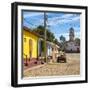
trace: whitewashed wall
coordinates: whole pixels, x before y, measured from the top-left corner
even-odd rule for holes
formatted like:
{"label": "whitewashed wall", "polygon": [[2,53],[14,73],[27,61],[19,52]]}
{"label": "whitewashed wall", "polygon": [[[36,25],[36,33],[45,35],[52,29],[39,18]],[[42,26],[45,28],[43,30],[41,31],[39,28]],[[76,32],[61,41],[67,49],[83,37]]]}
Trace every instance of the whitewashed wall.
{"label": "whitewashed wall", "polygon": [[67,45],[66,50],[67,50],[71,51],[69,50],[76,51],[78,50],[76,49],[80,47],[78,46],[76,46],[74,42],[68,42]]}

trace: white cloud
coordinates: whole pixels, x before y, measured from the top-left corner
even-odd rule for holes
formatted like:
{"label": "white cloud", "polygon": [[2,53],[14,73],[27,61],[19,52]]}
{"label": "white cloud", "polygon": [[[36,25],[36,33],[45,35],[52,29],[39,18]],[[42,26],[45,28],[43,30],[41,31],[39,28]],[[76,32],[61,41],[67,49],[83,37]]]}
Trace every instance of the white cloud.
{"label": "white cloud", "polygon": [[43,15],[43,13],[24,13],[24,18],[32,17],[36,16]]}
{"label": "white cloud", "polygon": [[73,22],[79,20],[81,18],[78,16],[73,16],[73,14],[65,14],[67,15],[63,15],[60,17],[56,17],[50,18],[48,24],[51,25],[61,24],[64,23],[62,24]]}
{"label": "white cloud", "polygon": [[80,32],[75,32],[75,36],[76,38],[80,38]]}
{"label": "white cloud", "polygon": [[[59,38],[62,34],[66,39],[67,42],[69,39],[69,32],[65,32],[67,33],[54,34],[57,39],[59,40]],[[75,32],[75,38],[80,38],[80,32]]]}
{"label": "white cloud", "polygon": [[[80,17],[76,15],[77,16],[73,16],[76,14],[63,14],[62,16],[60,15],[61,16],[56,16],[55,18],[55,16],[51,18],[48,18],[48,20],[47,24],[51,26],[54,25],[60,24],[64,24],[76,21],[80,19]],[[35,12],[31,13],[24,13],[24,18],[32,17],[42,15],[44,14],[39,12],[40,13],[38,13]],[[38,18],[38,21],[42,23],[43,23],[43,20],[42,20]]]}

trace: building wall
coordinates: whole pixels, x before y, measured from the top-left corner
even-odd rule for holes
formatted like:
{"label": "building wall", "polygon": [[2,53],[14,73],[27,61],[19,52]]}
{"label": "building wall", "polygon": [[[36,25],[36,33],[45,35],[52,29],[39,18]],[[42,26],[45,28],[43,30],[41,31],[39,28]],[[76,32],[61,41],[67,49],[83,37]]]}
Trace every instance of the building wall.
{"label": "building wall", "polygon": [[67,45],[66,50],[69,51],[76,51],[81,48],[79,47],[81,46],[76,46],[74,42],[68,42]]}
{"label": "building wall", "polygon": [[51,45],[47,45],[47,54],[48,56],[52,56],[52,49]]}
{"label": "building wall", "polygon": [[[23,30],[23,55],[24,59],[26,54],[28,59],[29,57],[30,59],[30,50],[29,50],[31,47],[32,51],[32,58],[37,58],[38,50],[37,52],[38,41],[38,37],[34,35],[27,31]],[[29,40],[32,40],[32,45],[30,47],[29,44]]]}

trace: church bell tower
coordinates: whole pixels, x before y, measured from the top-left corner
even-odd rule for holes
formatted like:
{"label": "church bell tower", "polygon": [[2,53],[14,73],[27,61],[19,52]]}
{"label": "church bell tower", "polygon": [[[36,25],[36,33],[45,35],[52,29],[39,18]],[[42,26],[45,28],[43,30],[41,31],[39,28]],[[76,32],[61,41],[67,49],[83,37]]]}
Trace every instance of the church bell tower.
{"label": "church bell tower", "polygon": [[72,28],[70,28],[69,33],[69,41],[74,41],[74,29]]}

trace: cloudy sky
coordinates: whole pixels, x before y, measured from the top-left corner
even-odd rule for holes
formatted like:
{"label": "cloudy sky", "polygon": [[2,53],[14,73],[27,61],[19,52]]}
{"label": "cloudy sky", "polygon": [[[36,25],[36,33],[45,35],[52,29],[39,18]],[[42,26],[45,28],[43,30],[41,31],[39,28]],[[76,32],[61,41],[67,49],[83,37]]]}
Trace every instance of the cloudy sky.
{"label": "cloudy sky", "polygon": [[[68,40],[69,38],[69,30],[72,26],[74,29],[75,33],[75,37],[81,38],[80,37],[80,14],[65,13],[59,12],[58,13],[54,12],[48,12],[46,13],[47,19],[47,27],[50,31],[54,33],[55,37],[59,40],[59,37],[62,35],[67,38],[65,39]],[[34,28],[40,25],[44,25],[44,13],[42,12],[37,12],[23,11],[23,26],[26,26],[30,28]]]}

